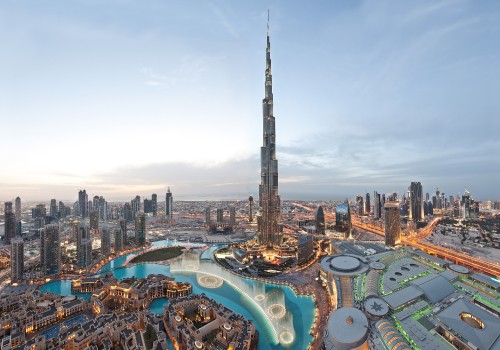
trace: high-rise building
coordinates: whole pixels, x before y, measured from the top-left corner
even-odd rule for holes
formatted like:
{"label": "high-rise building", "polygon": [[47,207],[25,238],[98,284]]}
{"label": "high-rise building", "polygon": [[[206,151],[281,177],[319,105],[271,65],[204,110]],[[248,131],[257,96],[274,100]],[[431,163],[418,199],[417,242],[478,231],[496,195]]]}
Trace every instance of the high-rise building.
{"label": "high-rise building", "polygon": [[223,215],[223,209],[221,208],[217,208],[216,215],[218,225],[219,224],[223,223],[224,220]]}
{"label": "high-rise building", "polygon": [[146,217],[144,213],[140,212],[136,215],[135,220],[135,239],[136,245],[141,246],[145,245],[146,225]]}
{"label": "high-rise building", "polygon": [[59,201],[59,215],[62,219],[63,218],[70,214],[69,207],[65,206],[65,204],[61,201]]}
{"label": "high-rise building", "polygon": [[463,196],[462,194],[461,206],[462,210],[462,219],[468,219],[472,216],[470,214],[472,205],[471,204],[471,198],[470,194],[466,189]]}
{"label": "high-rise building", "polygon": [[206,207],[205,212],[205,224],[208,226],[212,225],[211,224],[211,209],[210,207]]}
{"label": "high-rise building", "polygon": [[93,230],[98,230],[99,226],[99,215],[98,211],[94,210],[95,211],[90,212],[90,229]]}
{"label": "high-rise building", "polygon": [[86,218],[88,215],[88,196],[86,192],[86,190],[80,190],[78,194],[79,201],[78,199],[80,214],[82,218]]}
{"label": "high-rise building", "polygon": [[15,212],[16,220],[19,221],[21,220],[21,201],[20,197],[16,197],[15,202]]}
{"label": "high-rise building", "polygon": [[82,268],[88,267],[91,263],[92,257],[92,241],[90,231],[88,227],[82,223],[77,225],[77,256],[78,266]]}
{"label": "high-rise building", "polygon": [[57,224],[50,224],[45,226],[43,230],[41,230],[41,262],[44,268],[45,273],[49,275],[56,274],[60,272],[61,264],[61,245],[59,227]]}
{"label": "high-rise building", "polygon": [[350,239],[352,236],[352,222],[349,202],[345,201],[347,202],[337,205],[335,209],[336,217],[336,229],[340,232],[344,232],[344,239]]}
{"label": "high-rise building", "polygon": [[133,199],[131,201],[131,206],[132,214],[132,218],[135,219],[136,215],[140,212],[141,204],[140,206],[141,200],[139,195],[138,195]]}
{"label": "high-rise building", "polygon": [[101,195],[99,198],[99,219],[102,221],[106,221],[108,218],[108,207],[107,202]]}
{"label": "high-rise building", "polygon": [[107,227],[101,229],[101,252],[104,257],[110,256],[111,252],[111,240],[110,231]]}
{"label": "high-rise building", "polygon": [[32,210],[32,214],[33,218],[45,218],[46,216],[46,209],[45,204],[37,204],[34,210],[34,213]]}
{"label": "high-rise building", "polygon": [[380,219],[381,217],[381,199],[380,194],[376,191],[374,191],[374,199],[373,197],[374,205],[374,209],[373,218],[376,219]]}
{"label": "high-rise building", "polygon": [[396,202],[388,202],[384,204],[384,216],[385,226],[384,230],[385,232],[385,245],[389,247],[393,247],[400,243],[400,223],[399,204]]}
{"label": "high-rise building", "polygon": [[371,207],[370,194],[368,193],[366,193],[365,199],[366,197],[365,204],[365,212],[368,216],[369,215],[371,211]]}
{"label": "high-rise building", "polygon": [[153,216],[157,216],[157,194],[153,193],[152,196],[152,210]]}
{"label": "high-rise building", "polygon": [[89,208],[90,211],[98,211],[99,209],[99,195],[98,197],[97,195],[93,197],[92,202],[92,208]]}
{"label": "high-rise building", "polygon": [[152,213],[153,211],[152,204],[152,200],[150,200],[146,198],[144,198],[143,205],[144,209],[144,213],[147,214]]}
{"label": "high-rise building", "polygon": [[168,187],[166,195],[165,214],[168,222],[170,223],[172,222],[173,212],[173,197],[169,187]]}
{"label": "high-rise building", "polygon": [[4,217],[5,224],[4,227],[4,240],[7,245],[11,243],[11,239],[13,239],[16,235],[16,219],[15,214],[12,209],[12,202],[5,202]]}
{"label": "high-rise building", "polygon": [[253,196],[249,196],[249,221],[250,223],[253,222],[253,205],[254,201]]}
{"label": "high-rise building", "polygon": [[89,267],[92,263],[92,241],[90,238],[86,238],[81,240],[81,260],[79,264],[81,268]]}
{"label": "high-rise building", "polygon": [[409,189],[409,220],[416,221],[424,221],[423,193],[421,182],[411,182]]}
{"label": "high-rise building", "polygon": [[125,222],[129,222],[133,220],[133,217],[131,205],[131,204],[127,202],[124,204],[123,211],[123,218],[127,221]]}
{"label": "high-rise building", "polygon": [[283,237],[279,227],[281,203],[280,197],[278,193],[278,161],[276,157],[276,142],[275,119],[273,108],[272,74],[271,67],[271,54],[269,29],[267,35],[265,82],[265,95],[262,102],[263,106],[263,145],[261,148],[261,182],[259,186],[259,196],[260,214],[258,218],[258,240],[261,245],[269,247],[278,246],[282,244]]}
{"label": "high-rise building", "polygon": [[123,246],[127,245],[127,221],[124,219],[120,219],[119,222],[120,229],[120,233],[122,236]]}
{"label": "high-rise building", "polygon": [[438,209],[442,209],[441,194],[440,190],[437,187],[436,192],[436,199],[435,208]]}
{"label": "high-rise building", "polygon": [[50,216],[55,219],[57,219],[59,217],[57,203],[56,199],[51,199],[50,204]]}
{"label": "high-rise building", "polygon": [[230,206],[229,209],[229,215],[230,217],[229,222],[231,226],[235,226],[236,224],[236,210],[234,206]]}
{"label": "high-rise building", "polygon": [[124,247],[123,240],[123,235],[121,231],[121,228],[116,228],[113,230],[114,238],[114,252],[115,254],[123,250],[123,245]]}
{"label": "high-rise building", "polygon": [[357,212],[359,216],[363,216],[364,214],[364,203],[363,196],[361,195],[357,195],[356,199],[357,207]]}
{"label": "high-rise building", "polygon": [[322,206],[319,206],[316,212],[315,218],[316,226],[316,233],[320,235],[325,235],[325,218],[324,211]]}
{"label": "high-rise building", "polygon": [[15,283],[19,282],[22,278],[24,271],[24,243],[22,238],[16,237],[11,240],[11,283]]}

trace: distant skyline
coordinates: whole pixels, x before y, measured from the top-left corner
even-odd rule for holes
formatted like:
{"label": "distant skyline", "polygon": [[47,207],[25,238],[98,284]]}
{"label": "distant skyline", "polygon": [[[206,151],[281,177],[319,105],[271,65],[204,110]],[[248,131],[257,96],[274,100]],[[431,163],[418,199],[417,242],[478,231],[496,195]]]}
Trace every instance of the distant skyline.
{"label": "distant skyline", "polygon": [[262,129],[267,9],[271,12],[270,32],[273,68],[273,84],[281,194],[283,199],[353,199],[359,193],[404,192],[413,180],[422,183],[424,193],[434,193],[437,188],[451,196],[468,189],[476,200],[500,199],[498,179],[500,172],[500,44],[500,3],[493,1],[316,1],[314,6],[302,1],[118,1],[30,1],[0,3],[0,131],[1,147],[0,200],[5,201],[20,196],[24,200],[76,200],[78,189],[86,189],[89,195],[102,195],[108,200],[130,200],[134,195],[149,196],[154,192],[162,198],[170,185],[175,199],[245,199],[251,194],[258,198],[259,163]]}

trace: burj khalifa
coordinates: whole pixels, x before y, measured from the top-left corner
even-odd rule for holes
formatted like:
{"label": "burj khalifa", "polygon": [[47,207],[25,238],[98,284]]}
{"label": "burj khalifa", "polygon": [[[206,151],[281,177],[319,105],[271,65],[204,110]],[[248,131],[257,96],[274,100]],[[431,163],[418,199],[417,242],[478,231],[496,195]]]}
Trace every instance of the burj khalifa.
{"label": "burj khalifa", "polygon": [[268,19],[266,59],[265,80],[265,96],[263,100],[263,145],[261,148],[261,182],[259,186],[259,195],[260,215],[258,218],[258,240],[260,245],[270,248],[278,246],[282,243],[282,234],[279,227],[280,209],[281,204],[278,192],[278,161],[276,158],[276,145],[275,118],[273,114],[273,98],[270,47],[269,22]]}

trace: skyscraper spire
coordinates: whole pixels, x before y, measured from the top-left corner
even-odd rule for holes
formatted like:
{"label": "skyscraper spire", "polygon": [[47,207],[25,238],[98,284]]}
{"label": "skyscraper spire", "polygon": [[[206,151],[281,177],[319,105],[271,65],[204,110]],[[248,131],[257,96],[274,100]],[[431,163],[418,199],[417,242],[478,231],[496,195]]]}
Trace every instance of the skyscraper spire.
{"label": "skyscraper spire", "polygon": [[270,247],[280,245],[283,237],[279,231],[280,202],[280,198],[278,194],[278,162],[276,158],[275,119],[273,113],[272,75],[271,70],[270,42],[269,27],[269,11],[268,13],[266,58],[265,81],[265,96],[263,100],[263,145],[261,148],[261,183],[259,187],[259,199],[261,211],[258,223],[259,225],[259,243]]}
{"label": "skyscraper spire", "polygon": [[270,15],[269,9],[268,8],[268,13],[267,28],[267,34],[269,37],[269,29]]}

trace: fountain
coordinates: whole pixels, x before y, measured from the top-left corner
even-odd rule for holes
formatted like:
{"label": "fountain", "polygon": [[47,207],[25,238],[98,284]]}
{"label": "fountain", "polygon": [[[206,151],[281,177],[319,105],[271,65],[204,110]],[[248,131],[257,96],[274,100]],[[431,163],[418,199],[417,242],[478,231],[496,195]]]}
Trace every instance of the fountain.
{"label": "fountain", "polygon": [[210,261],[201,260],[202,251],[196,250],[185,251],[182,257],[172,262],[170,266],[170,271],[172,274],[189,272],[196,273],[197,282],[203,287],[215,289],[221,287],[224,282],[241,292],[256,308],[257,311],[261,313],[266,321],[270,326],[274,342],[288,348],[294,343],[296,335],[293,325],[293,315],[286,309],[285,296],[283,290],[276,288],[266,291],[265,284],[260,281],[245,280],[241,277],[237,276],[215,264]]}

